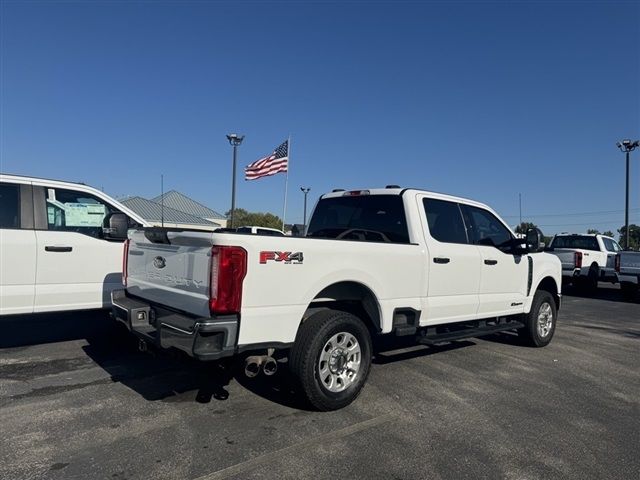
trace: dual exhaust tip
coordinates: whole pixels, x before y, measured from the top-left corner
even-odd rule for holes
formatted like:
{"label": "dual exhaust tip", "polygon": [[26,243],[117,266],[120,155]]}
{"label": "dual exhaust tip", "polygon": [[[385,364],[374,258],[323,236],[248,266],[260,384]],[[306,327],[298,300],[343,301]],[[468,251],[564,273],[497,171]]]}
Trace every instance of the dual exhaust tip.
{"label": "dual exhaust tip", "polygon": [[278,365],[276,361],[273,357],[266,355],[259,356],[250,356],[246,358],[244,374],[249,378],[254,378],[262,372],[266,376],[273,376],[277,371]]}

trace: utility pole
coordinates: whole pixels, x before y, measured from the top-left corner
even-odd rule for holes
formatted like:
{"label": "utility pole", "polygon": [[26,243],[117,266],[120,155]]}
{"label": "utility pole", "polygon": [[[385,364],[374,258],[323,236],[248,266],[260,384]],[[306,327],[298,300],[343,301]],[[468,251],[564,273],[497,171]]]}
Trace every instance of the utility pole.
{"label": "utility pole", "polygon": [[626,178],[625,201],[625,250],[630,250],[629,214],[629,187],[630,165],[630,152],[640,145],[640,140],[633,141],[626,139],[616,144],[619,149],[626,154]]}
{"label": "utility pole", "polygon": [[306,230],[307,208],[307,195],[311,189],[310,188],[300,187],[300,188],[304,195],[304,221],[303,219],[304,226],[305,232]]}
{"label": "utility pole", "polygon": [[238,135],[234,133],[226,135],[230,144],[233,148],[233,155],[232,178],[232,197],[231,204],[230,225],[227,225],[231,228],[234,228],[235,200],[236,188],[236,176],[237,154],[237,148],[242,142],[244,138],[244,135]]}

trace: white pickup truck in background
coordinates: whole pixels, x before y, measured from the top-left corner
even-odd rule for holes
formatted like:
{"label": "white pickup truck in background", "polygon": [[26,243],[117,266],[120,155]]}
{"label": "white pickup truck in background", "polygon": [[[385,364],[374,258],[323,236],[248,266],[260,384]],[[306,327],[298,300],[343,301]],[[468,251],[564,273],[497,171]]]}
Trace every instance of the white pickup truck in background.
{"label": "white pickup truck in background", "polygon": [[615,262],[615,267],[618,277],[623,295],[628,298],[632,298],[638,295],[640,291],[640,252],[626,251],[622,251],[617,254]]}
{"label": "white pickup truck in background", "polygon": [[122,248],[129,228],[148,225],[137,214],[99,190],[83,184],[23,176],[0,174],[0,315],[21,314],[67,310],[111,308],[110,291],[121,286]]}
{"label": "white pickup truck in background", "polygon": [[320,411],[341,408],[355,399],[366,381],[372,358],[372,335],[412,336],[416,342],[428,345],[508,330],[516,331],[526,344],[538,347],[547,345],[553,336],[561,297],[561,264],[555,256],[541,252],[541,231],[532,228],[525,239],[518,239],[490,207],[470,200],[413,189],[387,188],[370,190],[336,191],[322,196],[314,209],[305,238],[264,236],[236,233],[211,233],[154,228],[131,230],[125,246],[124,289],[112,292],[113,315],[139,337],[143,347],[147,342],[163,348],[177,348],[202,361],[249,353],[245,365],[246,375],[273,374],[284,357],[307,400]]}
{"label": "white pickup truck in background", "polygon": [[618,279],[615,269],[615,261],[616,253],[622,250],[613,238],[598,234],[563,234],[555,235],[546,251],[558,257],[562,264],[562,271],[563,279],[566,283],[570,282],[590,290],[596,289],[599,281],[616,283]]}

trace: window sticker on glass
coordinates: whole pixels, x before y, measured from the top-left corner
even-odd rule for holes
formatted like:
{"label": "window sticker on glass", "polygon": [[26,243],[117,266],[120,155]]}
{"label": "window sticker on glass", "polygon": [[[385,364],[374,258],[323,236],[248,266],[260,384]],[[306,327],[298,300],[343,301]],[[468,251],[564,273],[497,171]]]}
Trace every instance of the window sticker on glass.
{"label": "window sticker on glass", "polygon": [[64,205],[66,221],[66,226],[71,227],[98,227],[102,226],[102,222],[106,214],[106,210],[104,205],[98,204],[72,203],[65,203]]}

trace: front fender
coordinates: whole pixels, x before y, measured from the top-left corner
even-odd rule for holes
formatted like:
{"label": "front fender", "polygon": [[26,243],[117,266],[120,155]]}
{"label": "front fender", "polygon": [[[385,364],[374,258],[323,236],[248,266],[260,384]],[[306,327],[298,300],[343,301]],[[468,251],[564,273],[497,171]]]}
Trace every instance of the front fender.
{"label": "front fender", "polygon": [[562,293],[561,289],[562,285],[562,266],[560,260],[555,256],[547,254],[541,254],[542,258],[534,258],[533,267],[531,288],[525,302],[525,313],[530,313],[534,295],[539,288],[542,282],[547,282],[551,280],[554,282],[557,294],[560,298]]}

